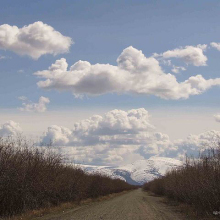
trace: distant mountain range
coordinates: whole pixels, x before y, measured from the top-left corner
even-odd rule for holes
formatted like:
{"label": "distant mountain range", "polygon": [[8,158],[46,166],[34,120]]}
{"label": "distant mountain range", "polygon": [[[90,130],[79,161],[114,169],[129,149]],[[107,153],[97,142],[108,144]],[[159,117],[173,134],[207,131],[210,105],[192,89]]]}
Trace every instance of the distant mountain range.
{"label": "distant mountain range", "polygon": [[113,178],[119,178],[126,181],[127,182],[134,185],[141,185],[146,182],[150,181],[157,177],[163,176],[166,172],[166,171],[177,167],[182,165],[182,162],[173,158],[159,157],[154,156],[146,160],[139,160],[133,163],[123,166],[114,167],[106,166],[79,165],[87,172],[90,173],[97,173],[104,174]]}

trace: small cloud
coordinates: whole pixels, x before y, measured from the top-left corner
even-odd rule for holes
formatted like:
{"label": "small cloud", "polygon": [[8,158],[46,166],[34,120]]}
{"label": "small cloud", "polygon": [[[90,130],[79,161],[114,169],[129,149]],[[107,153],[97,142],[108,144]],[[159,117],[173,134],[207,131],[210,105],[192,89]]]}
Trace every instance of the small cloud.
{"label": "small cloud", "polygon": [[197,48],[203,49],[201,50],[206,51],[207,47],[209,46],[205,44],[199,44],[198,43]]}
{"label": "small cloud", "polygon": [[24,73],[24,71],[25,70],[22,69],[18,70],[18,73]]}
{"label": "small cloud", "polygon": [[172,71],[172,72],[177,74],[178,73],[181,71],[186,71],[186,68],[181,66],[177,66],[173,65],[173,67],[171,71]]}
{"label": "small cloud", "polygon": [[162,64],[166,65],[167,66],[171,66],[172,65],[171,60],[162,60]]}
{"label": "small cloud", "polygon": [[169,50],[161,54],[154,55],[154,57],[162,57],[163,59],[176,58],[180,59],[188,65],[191,64],[195,66],[205,66],[207,65],[206,62],[208,60],[206,56],[205,56],[203,52],[207,49],[207,45],[205,44],[202,45],[200,44],[196,46],[188,46],[177,48],[173,50]]}
{"label": "small cloud", "polygon": [[6,59],[6,57],[1,55],[0,56],[0,60],[5,59]]}
{"label": "small cloud", "polygon": [[11,120],[1,125],[0,126],[0,136],[2,137],[15,135],[22,132],[22,130],[19,124]]}
{"label": "small cloud", "polygon": [[220,114],[216,114],[215,116],[214,114],[214,119],[215,117],[216,122],[220,122]]}
{"label": "small cloud", "polygon": [[0,60],[9,59],[11,59],[11,57],[0,55]]}
{"label": "small cloud", "polygon": [[218,50],[219,52],[220,50],[220,43],[213,42],[209,44],[212,45],[210,46]]}
{"label": "small cloud", "polygon": [[19,97],[18,98],[18,99],[23,101],[27,100],[27,97],[25,96],[21,96]]}
{"label": "small cloud", "polygon": [[46,105],[51,102],[50,101],[49,98],[43,96],[42,95],[39,99],[38,103],[33,103],[27,99],[28,98],[24,96],[20,96],[19,98],[22,102],[22,106],[24,107],[18,109],[21,111],[34,112],[45,112],[47,110],[47,106]]}
{"label": "small cloud", "polygon": [[161,55],[157,53],[153,53],[152,57],[156,57],[155,58],[162,56]]}

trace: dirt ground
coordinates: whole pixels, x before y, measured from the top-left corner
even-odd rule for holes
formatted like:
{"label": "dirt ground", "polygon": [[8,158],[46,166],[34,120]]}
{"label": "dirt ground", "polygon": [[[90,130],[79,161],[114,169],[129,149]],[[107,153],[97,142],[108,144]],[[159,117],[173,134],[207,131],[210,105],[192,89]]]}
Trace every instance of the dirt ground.
{"label": "dirt ground", "polygon": [[164,220],[185,220],[189,218],[183,217],[181,213],[174,210],[174,207],[170,206],[163,202],[163,198],[152,196],[145,192],[140,189],[138,189],[115,197],[111,199],[103,201],[91,203],[86,205],[83,205],[73,209],[67,210],[63,212],[54,214],[49,214],[43,217],[33,218],[36,220],[103,220]]}

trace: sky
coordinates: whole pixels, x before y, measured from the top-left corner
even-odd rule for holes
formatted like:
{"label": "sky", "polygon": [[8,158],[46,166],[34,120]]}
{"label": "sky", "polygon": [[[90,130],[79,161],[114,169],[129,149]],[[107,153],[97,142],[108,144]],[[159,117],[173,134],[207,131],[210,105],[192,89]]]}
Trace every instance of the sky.
{"label": "sky", "polygon": [[28,137],[37,138],[46,143],[52,141],[56,149],[67,157],[78,162],[102,165],[124,164],[156,155],[181,159],[185,153],[192,155],[219,136],[220,120],[220,79],[219,75],[220,43],[220,1],[184,1],[131,0],[109,1],[51,1],[1,0],[0,16],[0,136],[15,135],[20,131]]}

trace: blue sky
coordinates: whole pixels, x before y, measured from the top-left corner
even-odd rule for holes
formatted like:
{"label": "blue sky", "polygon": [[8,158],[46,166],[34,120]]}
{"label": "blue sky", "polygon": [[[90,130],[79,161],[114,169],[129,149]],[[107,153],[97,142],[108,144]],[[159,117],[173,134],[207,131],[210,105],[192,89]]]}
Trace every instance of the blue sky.
{"label": "blue sky", "polygon": [[[141,1],[117,1],[76,1],[72,0],[54,1],[50,0],[44,1],[11,0],[5,1],[0,0],[1,5],[0,14],[0,25],[6,24],[20,28],[40,21],[52,27],[63,35],[71,38],[74,43],[69,48],[69,52],[55,55],[47,54],[41,56],[36,60],[27,55],[23,56],[16,54],[11,49],[0,49],[0,92],[0,122],[3,123],[8,120],[18,121],[26,133],[40,134],[40,130],[45,131],[51,123],[71,127],[71,123],[89,117],[94,114],[102,115],[107,111],[115,109],[127,110],[131,109],[144,108],[148,110],[154,119],[152,119],[160,131],[166,132],[173,138],[185,137],[192,132],[198,133],[213,129],[218,129],[219,124],[214,120],[213,115],[219,112],[220,104],[219,85],[206,90],[199,95],[190,95],[188,99],[167,100],[151,94],[136,94],[128,92],[109,92],[96,96],[87,95],[82,98],[75,98],[70,91],[61,92],[56,89],[45,90],[36,85],[40,78],[32,74],[38,71],[46,70],[57,60],[65,57],[69,67],[79,60],[87,61],[93,63],[117,65],[117,59],[124,49],[130,46],[142,51],[146,57],[150,57],[155,53],[160,54],[169,50],[187,46],[195,47],[199,44],[206,44],[207,48],[204,53],[208,60],[204,66],[188,65],[179,59],[171,58],[173,66],[182,66],[187,69],[178,73],[171,73],[172,66],[159,63],[164,73],[170,73],[176,77],[178,82],[183,82],[191,77],[200,74],[206,79],[214,79],[219,77],[220,60],[220,51],[210,46],[211,42],[220,43],[220,1],[200,1],[196,0],[188,1],[159,1],[155,0]],[[20,111],[23,102],[17,98],[23,96],[27,97],[28,103],[37,103],[40,96],[44,96],[50,100],[42,112],[32,112],[33,109]],[[176,133],[177,128],[183,122],[183,129]],[[31,126],[30,120],[36,121],[36,126]],[[193,117],[195,122],[192,126],[188,126]],[[172,121],[171,127],[166,124]],[[40,120],[44,121],[40,125]],[[204,121],[203,126],[200,121]]]}
{"label": "blue sky", "polygon": [[[179,2],[175,1],[96,1],[64,1],[60,2],[48,1],[1,1],[3,7],[0,9],[1,23],[6,24],[15,25],[21,28],[36,21],[41,21],[50,25],[66,36],[70,36],[75,43],[70,49],[69,54],[62,54],[55,57],[49,55],[41,56],[37,62],[28,57],[20,57],[12,52],[1,50],[0,54],[11,58],[0,61],[1,67],[0,75],[1,79],[0,89],[1,93],[0,99],[2,108],[13,108],[20,104],[16,97],[23,95],[28,96],[29,99],[36,100],[41,95],[46,95],[53,101],[50,105],[51,110],[61,105],[66,107],[78,105],[90,105],[94,103],[96,105],[114,105],[115,101],[121,102],[132,107],[133,103],[136,105],[141,102],[144,106],[173,105],[219,105],[219,96],[216,95],[220,89],[211,89],[201,96],[192,97],[186,101],[164,101],[159,98],[153,97],[138,97],[126,96],[106,95],[92,99],[79,100],[73,99],[72,95],[67,93],[59,94],[52,92],[45,92],[38,89],[36,85],[37,79],[31,75],[33,72],[47,68],[57,59],[65,57],[70,65],[81,59],[94,63],[106,63],[115,64],[117,58],[123,49],[131,45],[136,48],[142,50],[145,55],[148,56],[155,52],[159,53],[181,46],[203,44],[207,44],[213,41],[218,42],[220,33],[219,20],[219,1],[183,1]],[[207,52],[208,56],[208,67],[190,67],[187,72],[179,76],[179,80],[186,79],[189,75],[202,74],[207,78],[218,76],[220,52],[213,50]],[[17,73],[22,69],[24,73]]]}

